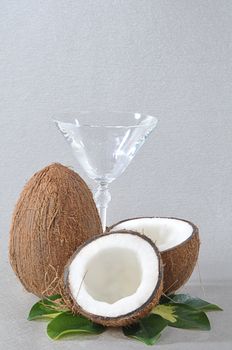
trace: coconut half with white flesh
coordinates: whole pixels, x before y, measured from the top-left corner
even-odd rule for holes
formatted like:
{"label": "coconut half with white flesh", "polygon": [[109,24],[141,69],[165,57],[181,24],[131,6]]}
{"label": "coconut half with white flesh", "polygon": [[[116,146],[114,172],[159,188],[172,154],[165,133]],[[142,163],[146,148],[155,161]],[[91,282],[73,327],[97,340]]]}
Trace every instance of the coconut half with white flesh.
{"label": "coconut half with white flesh", "polygon": [[157,217],[141,217],[139,218],[134,218],[121,221],[115,224],[108,229],[109,231],[114,230],[121,230],[123,229],[136,231],[150,238],[155,243],[161,254],[164,269],[163,288],[164,293],[168,293],[169,294],[177,290],[187,282],[193,271],[197,261],[199,253],[200,240],[199,239],[199,231],[196,225],[195,225],[189,221],[177,218]]}
{"label": "coconut half with white flesh", "polygon": [[128,231],[122,232],[118,231],[105,234],[99,235],[89,240],[76,251],[70,260],[66,267],[64,276],[67,293],[72,299],[74,306],[73,310],[85,316],[95,322],[108,326],[120,326],[127,325],[146,315],[158,302],[162,293],[162,264],[159,252],[154,243],[148,238],[136,232]]}

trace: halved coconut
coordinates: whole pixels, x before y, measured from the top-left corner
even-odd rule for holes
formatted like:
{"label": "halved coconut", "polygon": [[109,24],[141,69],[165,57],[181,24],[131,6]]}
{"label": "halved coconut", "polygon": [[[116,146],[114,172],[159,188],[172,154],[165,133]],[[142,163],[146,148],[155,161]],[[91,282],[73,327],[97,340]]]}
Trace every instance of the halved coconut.
{"label": "halved coconut", "polygon": [[162,292],[162,265],[160,255],[155,245],[150,239],[135,232],[129,231],[122,232],[119,231],[106,234],[99,235],[91,239],[81,246],[74,254],[66,267],[65,274],[65,283],[68,294],[74,302],[74,310],[95,322],[108,326],[118,326],[127,325],[146,315],[158,302]]}
{"label": "halved coconut", "polygon": [[125,220],[113,225],[109,229],[109,231],[114,230],[119,230],[123,229],[136,231],[150,238],[156,245],[160,252],[164,267],[163,287],[164,293],[170,293],[175,291],[185,284],[191,275],[196,264],[198,258],[200,242],[198,228],[192,223],[186,220],[176,218],[158,217],[143,217],[139,218],[134,218]]}

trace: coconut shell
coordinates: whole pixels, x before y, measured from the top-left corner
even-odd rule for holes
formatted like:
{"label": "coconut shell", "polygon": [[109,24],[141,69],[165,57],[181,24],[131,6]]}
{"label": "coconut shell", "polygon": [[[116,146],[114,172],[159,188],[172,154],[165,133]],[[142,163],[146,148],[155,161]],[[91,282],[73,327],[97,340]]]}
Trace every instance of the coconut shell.
{"label": "coconut shell", "polygon": [[195,267],[196,263],[198,259],[200,245],[199,232],[198,228],[193,224],[191,222],[187,221],[193,228],[193,231],[191,236],[181,244],[177,246],[167,250],[161,252],[161,257],[163,262],[164,268],[164,293],[170,294],[174,292],[184,285],[189,279]]}
{"label": "coconut shell", "polygon": [[[174,247],[161,252],[160,252],[163,265],[164,269],[163,286],[163,291],[168,294],[173,293],[181,287],[187,282],[191,275],[193,271],[196,264],[198,258],[200,245],[199,232],[198,227],[189,221],[172,217],[163,217],[167,219],[172,219],[184,221],[191,225],[193,229],[191,236],[186,240],[180,244]],[[110,231],[113,230],[118,225],[130,220],[142,219],[146,217],[139,217],[137,218],[132,218],[121,221],[113,225],[106,230]]]}
{"label": "coconut shell", "polygon": [[14,210],[10,232],[9,256],[11,265],[16,274],[26,290],[35,294],[40,297],[47,296],[58,293],[62,294],[63,286],[60,281],[66,263],[75,250],[83,243],[95,234],[102,233],[102,228],[100,219],[91,192],[81,177],[76,173],[70,169],[60,164],[54,163],[37,172],[28,182],[25,186],[21,194]]}
{"label": "coconut shell", "polygon": [[[72,312],[75,314],[81,314],[94,322],[108,327],[112,327],[127,326],[148,315],[151,310],[157,305],[159,301],[163,291],[163,266],[160,254],[154,242],[147,237],[136,232],[129,230],[119,230],[113,232],[101,234],[90,239],[77,249],[77,250],[69,260],[65,268],[64,273],[64,281],[66,288],[66,294],[67,300],[63,299],[69,308],[70,306],[70,300],[72,300]],[[159,261],[158,274],[158,278],[156,286],[152,294],[148,300],[140,307],[127,314],[121,316],[115,317],[105,317],[89,313],[80,306],[73,297],[70,288],[68,280],[69,271],[69,267],[71,263],[75,257],[81,250],[85,246],[95,240],[106,235],[118,233],[128,233],[142,237],[144,239],[150,243],[155,251]]]}

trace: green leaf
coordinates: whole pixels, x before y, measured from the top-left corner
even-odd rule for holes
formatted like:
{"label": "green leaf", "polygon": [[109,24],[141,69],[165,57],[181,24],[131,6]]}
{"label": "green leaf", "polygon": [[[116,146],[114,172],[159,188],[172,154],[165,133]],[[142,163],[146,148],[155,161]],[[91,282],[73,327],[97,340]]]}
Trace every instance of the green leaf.
{"label": "green leaf", "polygon": [[44,299],[40,300],[32,306],[28,316],[28,320],[44,319],[48,318],[52,318],[56,317],[60,313],[65,311],[58,308],[57,306],[58,305],[53,302],[54,301],[61,298],[61,296],[59,295],[54,295]]}
{"label": "green leaf", "polygon": [[47,327],[47,333],[50,338],[55,340],[65,335],[78,334],[99,334],[105,331],[106,328],[102,325],[96,324],[82,316],[78,315],[74,315],[70,312],[65,312],[60,314],[50,321]]}
{"label": "green leaf", "polygon": [[155,307],[152,311],[153,314],[158,314],[169,322],[169,326],[180,328],[189,329],[210,330],[210,324],[207,315],[201,310],[196,309],[186,304],[174,302],[167,304],[162,304]]}
{"label": "green leaf", "polygon": [[161,305],[157,305],[151,312],[152,314],[156,314],[161,316],[163,318],[172,323],[176,321],[177,317],[177,315],[175,313],[175,306],[173,305],[167,305],[163,304]]}
{"label": "green leaf", "polygon": [[205,311],[203,312],[212,311],[222,311],[222,309],[218,306],[215,304],[210,303],[199,298],[195,297],[191,297],[190,295],[186,294],[179,294],[175,295],[171,295],[170,297],[174,302],[181,303],[188,305],[198,310]]}
{"label": "green leaf", "polygon": [[162,304],[170,304],[172,302],[171,297],[175,295],[174,294],[172,295],[162,295],[159,301],[159,305]]}
{"label": "green leaf", "polygon": [[123,327],[123,331],[124,335],[129,337],[134,338],[146,344],[147,345],[152,345],[156,343],[160,336],[162,330],[168,325],[168,321],[164,319],[160,316],[155,314],[150,314],[150,315],[142,319],[137,323],[127,327]]}
{"label": "green leaf", "polygon": [[188,329],[209,330],[210,330],[210,324],[209,320],[207,316],[203,311],[197,310],[188,305],[176,303],[177,304],[172,304],[175,309],[176,321],[174,322],[169,322],[169,326],[179,328]]}

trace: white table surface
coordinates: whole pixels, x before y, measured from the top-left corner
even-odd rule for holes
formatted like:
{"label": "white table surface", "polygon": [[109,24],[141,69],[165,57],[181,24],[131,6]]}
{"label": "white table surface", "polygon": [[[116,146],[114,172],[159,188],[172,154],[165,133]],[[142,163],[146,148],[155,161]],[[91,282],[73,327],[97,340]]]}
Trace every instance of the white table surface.
{"label": "white table surface", "polygon": [[[31,306],[38,300],[35,296],[24,291],[11,271],[9,271],[9,266],[5,265],[5,269],[1,265],[0,316],[0,349],[9,350],[19,349],[26,350],[37,350],[58,349],[72,350],[80,349],[97,350],[142,349],[147,349],[152,348],[134,340],[124,337],[120,330],[109,330],[99,336],[76,336],[62,340],[53,341],[48,338],[46,334],[46,322],[36,321],[27,321],[27,316]],[[209,301],[219,304],[225,310],[222,312],[212,312],[208,314],[212,327],[211,331],[193,331],[168,328],[164,330],[158,343],[152,347],[159,349],[186,349],[184,350],[199,349],[232,350],[232,283],[228,282],[224,282],[204,283],[205,297],[201,286],[197,285],[189,284],[183,288],[182,292],[204,298]]]}

